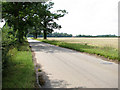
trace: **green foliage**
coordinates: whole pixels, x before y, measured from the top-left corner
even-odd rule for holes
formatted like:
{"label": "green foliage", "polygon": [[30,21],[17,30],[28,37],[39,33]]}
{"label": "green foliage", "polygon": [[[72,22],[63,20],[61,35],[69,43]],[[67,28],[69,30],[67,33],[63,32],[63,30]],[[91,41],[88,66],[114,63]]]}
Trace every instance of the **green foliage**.
{"label": "green foliage", "polygon": [[[2,81],[3,88],[35,88],[34,83],[35,85],[35,77],[34,66],[32,60],[32,54],[30,50],[28,51],[24,50],[24,49],[20,51],[18,51],[18,49],[14,47],[15,48],[10,49],[7,54],[7,58],[9,59],[6,64],[6,68],[4,68],[3,73],[3,83]],[[27,48],[29,47],[27,41],[26,44],[22,45],[23,46]]]}
{"label": "green foliage", "polygon": [[10,28],[6,22],[6,25],[1,29],[2,31],[2,46],[5,47],[10,45],[14,45],[15,41],[16,43],[16,38],[14,37],[17,37],[13,34],[15,34],[13,28],[12,27]]}
{"label": "green foliage", "polygon": [[50,37],[72,37],[72,34],[63,33],[53,32],[55,33],[51,33],[46,36]]}
{"label": "green foliage", "polygon": [[[61,25],[58,25],[55,20],[59,20],[59,18],[65,16],[63,15],[67,14],[66,10],[56,10],[58,11],[54,13],[50,11],[51,7],[52,9],[54,4],[53,2],[49,2],[47,3],[43,3],[42,5],[43,9],[42,7],[43,13],[42,11],[43,15],[43,16],[41,20],[41,24],[44,35],[44,39],[48,38],[47,37],[47,34],[53,32],[53,29],[60,29],[61,27]],[[39,13],[38,15],[40,15]]]}
{"label": "green foliage", "polygon": [[19,51],[29,51],[29,44],[24,41],[24,43],[20,44],[21,43],[17,42],[16,33],[14,33],[14,31],[12,27],[10,28],[6,22],[6,25],[1,29],[2,31],[2,56],[3,68],[7,67],[6,63],[8,62],[10,57],[12,57],[12,55],[8,54],[10,52],[8,51],[12,49],[15,48]]}
{"label": "green foliage", "polygon": [[2,46],[2,31],[0,27],[0,49]]}
{"label": "green foliage", "polygon": [[30,51],[29,47],[29,43],[26,42],[28,41],[23,41],[25,42],[21,44],[17,43],[19,44],[16,44],[15,48],[16,47],[18,51]]}
{"label": "green foliage", "polygon": [[112,34],[106,35],[98,35],[94,36],[90,35],[83,35],[79,34],[81,35],[76,35],[76,37],[118,37],[115,35],[110,35]]}
{"label": "green foliage", "polygon": [[14,31],[12,27],[10,28],[7,23],[1,30],[2,32],[2,60],[3,80],[2,84],[3,82],[3,88],[34,88],[35,86],[34,87],[35,81],[35,77],[34,66],[32,60],[32,56],[31,52],[29,48],[29,43],[28,43],[24,41],[24,43],[20,43],[15,40],[17,40],[16,36],[16,32],[15,34]]}
{"label": "green foliage", "polygon": [[13,26],[14,28],[14,32],[18,33],[16,35],[17,40],[21,43],[22,41],[23,43],[23,38],[27,36],[26,35],[29,33],[32,33],[35,37],[36,39],[39,32],[40,34],[43,29],[44,33],[44,37],[46,38],[48,32],[49,33],[53,31],[53,29],[59,29],[62,27],[56,23],[55,20],[56,19],[58,20],[59,18],[64,16],[67,12],[64,10],[59,10],[55,13],[53,13],[49,10],[52,8],[53,8],[54,3],[52,2],[41,3],[29,2],[4,2],[2,6],[2,18],[7,22],[10,27]]}
{"label": "green foliage", "polygon": [[14,28],[14,32],[17,32],[16,37],[17,35],[17,40],[20,42],[22,42],[24,37],[29,32],[27,31],[28,29],[32,24],[31,25],[32,16],[34,15],[32,11],[33,11],[33,9],[32,5],[36,3],[32,3],[28,2],[30,3],[24,2],[5,2],[4,4],[3,2],[2,9],[2,15],[3,17],[1,18],[5,19],[6,22],[8,22],[8,24],[11,28],[12,25]]}
{"label": "green foliage", "polygon": [[8,52],[11,47],[12,49],[15,44],[16,40],[16,39],[13,33],[14,33],[13,28],[10,28],[7,23],[1,30],[2,30],[2,57],[3,67],[7,65],[4,64],[9,60],[10,55],[7,55]]}

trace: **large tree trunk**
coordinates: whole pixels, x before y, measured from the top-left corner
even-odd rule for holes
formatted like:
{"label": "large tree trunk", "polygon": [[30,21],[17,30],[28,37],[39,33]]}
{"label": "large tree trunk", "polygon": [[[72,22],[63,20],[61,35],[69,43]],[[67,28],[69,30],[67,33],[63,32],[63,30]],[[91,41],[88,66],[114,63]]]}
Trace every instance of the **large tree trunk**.
{"label": "large tree trunk", "polygon": [[18,30],[17,37],[18,37],[18,41],[19,43],[23,43],[24,38],[23,37],[23,31]]}
{"label": "large tree trunk", "polygon": [[37,33],[35,33],[34,36],[35,39],[37,39]]}
{"label": "large tree trunk", "polygon": [[34,38],[37,39],[37,31],[35,26],[35,29]]}
{"label": "large tree trunk", "polygon": [[47,33],[45,29],[44,32],[44,39],[47,39]]}
{"label": "large tree trunk", "polygon": [[45,21],[44,23],[44,27],[45,29],[43,31],[44,35],[44,39],[47,39],[47,29],[46,31],[47,27],[47,23]]}

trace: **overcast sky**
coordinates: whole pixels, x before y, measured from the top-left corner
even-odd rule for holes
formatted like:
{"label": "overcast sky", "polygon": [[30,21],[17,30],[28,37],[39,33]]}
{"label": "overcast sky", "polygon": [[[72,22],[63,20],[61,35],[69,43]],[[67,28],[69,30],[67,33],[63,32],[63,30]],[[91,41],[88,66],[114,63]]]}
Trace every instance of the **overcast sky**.
{"label": "overcast sky", "polygon": [[52,0],[55,4],[53,9],[52,11],[59,9],[64,9],[68,11],[69,12],[68,15],[65,16],[61,18],[58,22],[58,23],[62,25],[62,29],[59,31],[60,30],[56,30],[54,31],[64,32],[75,35],[81,34],[90,35],[95,35],[110,34],[114,34],[118,35],[118,1],[120,0]]}
{"label": "overcast sky", "polygon": [[[97,35],[110,34],[114,34],[118,35],[118,1],[120,0],[50,0],[53,1],[55,3],[54,6],[55,7],[51,10],[53,11],[61,9],[63,9],[67,10],[68,14],[60,19],[61,20],[57,21],[61,26],[62,24],[62,29],[60,30],[56,30],[54,31],[67,33],[75,35],[81,34],[90,35]],[[2,25],[3,24],[0,24],[0,28]]]}

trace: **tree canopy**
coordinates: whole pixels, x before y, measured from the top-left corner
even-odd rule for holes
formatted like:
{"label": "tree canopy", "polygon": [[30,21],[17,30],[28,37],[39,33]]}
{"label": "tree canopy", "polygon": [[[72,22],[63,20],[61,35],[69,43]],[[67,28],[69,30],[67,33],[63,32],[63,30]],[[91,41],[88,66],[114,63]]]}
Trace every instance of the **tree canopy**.
{"label": "tree canopy", "polygon": [[63,15],[67,14],[66,10],[58,10],[55,12],[54,13],[50,11],[51,7],[52,9],[54,4],[53,2],[43,2],[45,3],[39,2],[3,2],[2,7],[2,18],[7,22],[10,27],[13,27],[14,30],[13,35],[17,34],[16,35],[16,37],[19,42],[22,42],[24,38],[28,33],[32,33],[35,37],[36,39],[37,37],[37,35],[41,33],[41,30],[44,34],[44,39],[48,38],[47,37],[47,34],[52,32],[55,29],[60,29],[61,27],[61,25],[58,25],[55,21],[55,20],[59,20],[59,18],[65,16]]}

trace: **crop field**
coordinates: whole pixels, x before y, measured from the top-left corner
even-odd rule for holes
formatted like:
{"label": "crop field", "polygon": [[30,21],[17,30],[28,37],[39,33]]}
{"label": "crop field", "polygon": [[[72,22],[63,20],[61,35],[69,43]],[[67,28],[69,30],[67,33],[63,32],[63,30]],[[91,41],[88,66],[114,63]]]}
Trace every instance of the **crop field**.
{"label": "crop field", "polygon": [[43,42],[55,45],[62,47],[63,47],[75,50],[82,52],[86,52],[91,54],[95,54],[100,56],[104,56],[104,57],[109,59],[118,60],[120,61],[120,57],[118,55],[118,50],[119,52],[118,47],[118,38],[78,38],[73,37],[69,38],[49,38],[46,40],[45,40],[41,38],[37,39],[38,40],[42,41]]}
{"label": "crop field", "polygon": [[75,38],[73,37],[69,38],[65,37],[67,38],[48,38],[48,40],[55,40],[69,43],[77,43],[90,45],[94,46],[103,47],[109,47],[114,48],[118,50],[118,38]]}

